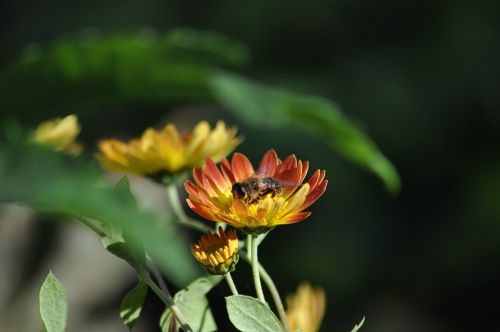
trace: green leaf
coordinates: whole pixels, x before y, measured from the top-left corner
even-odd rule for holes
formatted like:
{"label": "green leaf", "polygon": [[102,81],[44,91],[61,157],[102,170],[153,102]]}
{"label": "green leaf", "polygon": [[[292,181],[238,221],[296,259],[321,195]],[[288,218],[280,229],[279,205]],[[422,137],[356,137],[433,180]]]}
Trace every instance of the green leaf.
{"label": "green leaf", "polygon": [[189,252],[189,243],[179,234],[179,230],[170,224],[161,223],[151,214],[140,211],[125,200],[111,188],[104,187],[99,181],[103,173],[92,166],[84,159],[70,157],[33,146],[16,145],[8,146],[0,146],[0,182],[2,186],[0,193],[0,201],[9,202],[23,202],[36,209],[48,209],[68,215],[78,215],[104,222],[122,230],[127,235],[126,244],[138,257],[146,250],[159,267],[173,282],[182,285],[195,278],[199,272]]}
{"label": "green leaf", "polygon": [[101,106],[141,104],[157,105],[184,100],[204,100],[211,99],[207,86],[207,81],[214,68],[239,66],[247,62],[249,58],[248,50],[239,42],[214,32],[203,32],[190,29],[176,29],[161,34],[150,27],[133,32],[105,33],[95,30],[85,30],[81,34],[59,40],[47,45],[33,44],[26,48],[22,55],[6,67],[0,69],[0,90],[2,94],[0,101],[0,121],[8,117],[15,117],[35,123],[45,119],[67,113],[68,109],[77,114],[92,112],[101,109]]}
{"label": "green leaf", "polygon": [[125,325],[129,327],[130,331],[132,329],[138,319],[140,315],[143,303],[147,294],[148,287],[146,283],[139,281],[138,285],[127,294],[121,303],[120,308],[120,316]]}
{"label": "green leaf", "polygon": [[127,176],[125,174],[116,184],[114,188],[116,193],[121,197],[123,201],[132,206],[137,206],[137,203],[131,191],[130,184]]}
{"label": "green leaf", "polygon": [[[206,295],[210,290],[222,280],[222,276],[206,276],[198,279],[193,282],[186,288],[176,293],[174,297],[174,301],[184,315],[194,331],[205,332],[212,332],[218,330],[207,300]],[[160,321],[160,325],[162,332],[168,332],[170,323],[173,318],[171,310],[167,309],[162,315]]]}
{"label": "green leaf", "polygon": [[365,321],[365,317],[363,317],[361,321],[356,325],[354,327],[351,331],[352,332],[357,332],[363,325]]}
{"label": "green leaf", "polygon": [[329,100],[317,97],[296,94],[280,89],[256,83],[238,76],[222,72],[213,76],[211,83],[212,89],[218,101],[236,114],[244,121],[260,128],[266,126],[270,128],[288,126],[293,126],[321,139],[343,156],[358,165],[376,174],[384,183],[387,189],[392,192],[398,192],[400,185],[400,180],[397,171],[387,158],[382,154],[374,142],[342,114],[338,106]]}
{"label": "green leaf", "polygon": [[[127,234],[123,234],[122,229],[116,225],[108,223],[104,225],[103,230],[108,235],[101,238],[101,242],[107,250],[116,256],[125,260],[133,267],[137,270],[140,270],[146,266],[146,256],[144,250],[139,248],[135,250],[131,250],[125,241],[128,237]],[[137,208],[136,201],[130,190],[130,185],[127,176],[123,176],[114,187],[114,192],[123,203],[133,207]]]}
{"label": "green leaf", "polygon": [[131,250],[123,240],[114,239],[106,236],[102,237],[100,241],[107,250],[114,255],[124,260],[137,270],[140,270],[146,266],[146,260],[144,252],[140,252],[139,248],[134,251]]}
{"label": "green leaf", "polygon": [[41,287],[39,295],[39,306],[41,318],[46,332],[63,332],[65,329],[68,311],[68,304],[65,290],[63,286],[50,270]]}
{"label": "green leaf", "polygon": [[232,296],[226,297],[226,305],[230,320],[235,327],[240,331],[247,332],[274,332],[283,331],[282,325],[272,311],[264,304],[260,301],[252,297],[241,295],[234,295]]}

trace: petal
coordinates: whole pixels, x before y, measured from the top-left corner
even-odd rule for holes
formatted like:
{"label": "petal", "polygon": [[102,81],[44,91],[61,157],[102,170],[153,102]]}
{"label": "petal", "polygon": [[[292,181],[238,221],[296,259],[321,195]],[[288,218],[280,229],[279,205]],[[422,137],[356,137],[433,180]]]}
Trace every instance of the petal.
{"label": "petal", "polygon": [[319,183],[321,175],[321,171],[320,170],[316,170],[311,177],[307,182],[311,187],[312,188],[313,188]]}
{"label": "petal", "polygon": [[310,188],[308,184],[304,184],[299,190],[295,192],[287,202],[282,211],[280,211],[280,218],[284,217],[285,216],[293,211],[298,209],[304,202],[309,192]]}
{"label": "petal", "polygon": [[275,173],[280,173],[285,172],[289,170],[297,167],[297,159],[295,155],[289,155],[278,168],[277,172]]}
{"label": "petal", "polygon": [[186,180],[184,183],[184,187],[190,197],[190,198],[195,197],[199,198],[199,188],[192,182],[190,180]]}
{"label": "petal", "polygon": [[299,222],[307,218],[311,215],[311,212],[299,212],[301,213],[291,214],[290,215],[290,216],[286,218],[282,218],[274,225],[279,225],[295,223]]}
{"label": "petal", "polygon": [[222,172],[227,179],[229,180],[231,184],[234,184],[236,182],[233,174],[232,169],[230,164],[226,158],[224,158],[223,160],[222,158],[220,165]]}
{"label": "petal", "polygon": [[189,207],[196,213],[202,217],[212,221],[217,221],[215,217],[205,206],[194,201],[188,198],[186,201]]}
{"label": "petal", "polygon": [[262,176],[265,176],[272,177],[278,165],[278,157],[275,151],[276,150],[270,149],[272,150],[267,151],[263,157],[259,166],[258,174]]}
{"label": "petal", "polygon": [[194,168],[193,171],[193,177],[196,183],[199,187],[203,187],[203,171],[199,168]]}
{"label": "petal", "polygon": [[210,178],[217,187],[220,192],[223,192],[227,190],[227,188],[231,186],[231,185],[222,174],[213,161],[209,158],[206,161],[206,167],[202,169],[206,175]]}
{"label": "petal", "polygon": [[232,162],[232,169],[235,179],[236,183],[237,182],[243,181],[255,174],[253,167],[247,157],[240,153],[236,153],[233,155]]}
{"label": "petal", "polygon": [[[303,182],[307,174],[309,167],[309,163],[310,162],[306,161],[304,163],[303,161],[302,168],[302,174],[300,180],[301,184]],[[299,162],[300,164],[300,161]]]}
{"label": "petal", "polygon": [[308,207],[321,197],[326,190],[327,184],[328,184],[328,180],[324,180],[312,190],[310,192],[303,204],[301,205],[300,210],[306,209]]}

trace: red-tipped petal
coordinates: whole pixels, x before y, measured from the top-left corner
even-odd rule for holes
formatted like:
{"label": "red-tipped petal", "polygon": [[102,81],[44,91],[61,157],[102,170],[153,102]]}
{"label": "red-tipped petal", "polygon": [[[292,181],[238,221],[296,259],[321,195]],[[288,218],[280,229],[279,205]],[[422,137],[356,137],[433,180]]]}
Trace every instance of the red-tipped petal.
{"label": "red-tipped petal", "polygon": [[231,183],[232,184],[234,184],[236,182],[230,164],[226,158],[225,158],[221,161],[220,165],[222,172],[228,179]]}
{"label": "red-tipped petal", "polygon": [[302,168],[302,174],[300,180],[301,184],[303,182],[308,172],[309,167],[309,163],[310,162],[306,161],[304,163],[303,161]]}
{"label": "red-tipped petal", "polygon": [[193,171],[193,177],[196,183],[199,187],[203,187],[203,171],[199,168],[194,168]]}
{"label": "red-tipped petal", "polygon": [[297,167],[297,159],[295,155],[289,155],[278,168],[277,172],[281,173]]}
{"label": "red-tipped petal", "polygon": [[196,213],[202,217],[207,219],[210,220],[216,221],[215,216],[207,210],[204,206],[200,204],[195,202],[188,198],[189,199],[186,199],[188,206]]}
{"label": "red-tipped petal", "polygon": [[272,177],[273,176],[278,165],[278,157],[275,151],[276,150],[270,149],[272,150],[267,151],[263,157],[260,163],[258,173],[259,175],[264,176]]}
{"label": "red-tipped petal", "polygon": [[216,197],[218,196],[218,192],[215,184],[211,181],[209,177],[204,174],[203,175],[203,187],[207,193],[210,197]]}
{"label": "red-tipped petal", "polygon": [[307,182],[310,186],[312,188],[314,188],[319,182],[319,180],[321,176],[321,172],[320,170],[316,170]]}
{"label": "red-tipped petal", "polygon": [[220,171],[215,164],[211,159],[207,159],[206,162],[206,166],[203,170],[206,175],[210,178],[217,187],[220,192],[224,192],[225,190],[230,184],[226,183],[226,180]]}
{"label": "red-tipped petal", "polygon": [[301,212],[287,218],[285,218],[278,223],[279,224],[288,224],[297,223],[307,218],[311,215],[311,212],[305,211],[307,212]]}
{"label": "red-tipped petal", "polygon": [[184,183],[184,186],[189,196],[199,197],[198,196],[198,190],[199,190],[197,186],[192,182],[190,180],[186,180]]}
{"label": "red-tipped petal", "polygon": [[306,209],[308,207],[321,197],[326,190],[327,184],[328,184],[328,180],[324,180],[313,189],[311,190],[303,204],[301,205],[300,210]]}
{"label": "red-tipped petal", "polygon": [[247,157],[240,153],[236,153],[233,155],[232,162],[232,169],[235,179],[236,182],[240,182],[245,180],[250,177],[254,174],[254,170],[250,162]]}

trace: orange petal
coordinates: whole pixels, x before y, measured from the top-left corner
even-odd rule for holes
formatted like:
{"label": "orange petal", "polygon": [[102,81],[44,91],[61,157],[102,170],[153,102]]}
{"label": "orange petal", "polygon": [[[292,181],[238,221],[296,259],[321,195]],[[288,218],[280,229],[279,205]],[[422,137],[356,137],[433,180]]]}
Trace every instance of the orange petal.
{"label": "orange petal", "polygon": [[235,179],[236,182],[240,182],[245,180],[250,177],[254,174],[254,170],[250,162],[247,157],[240,153],[236,153],[233,155],[232,162],[232,169]]}
{"label": "orange petal", "polygon": [[193,171],[193,177],[196,183],[199,187],[203,187],[203,171],[199,168],[194,168]]}
{"label": "orange petal", "polygon": [[247,216],[248,214],[248,209],[247,207],[242,201],[238,200],[234,200],[232,203],[232,207],[236,214],[240,216]]}
{"label": "orange petal", "polygon": [[303,204],[301,205],[300,210],[306,209],[308,207],[312,204],[318,199],[319,199],[326,190],[327,185],[329,180],[325,180],[313,188],[310,192]]}
{"label": "orange petal", "polygon": [[287,157],[279,167],[277,171],[277,172],[281,173],[291,169],[297,167],[297,159],[295,155],[291,155]]}
{"label": "orange petal", "polygon": [[231,166],[227,159],[225,158],[221,161],[220,165],[222,172],[223,173],[225,177],[227,177],[229,181],[233,184],[236,182],[232,171]]}
{"label": "orange petal", "polygon": [[230,183],[226,182],[226,180],[220,171],[215,164],[211,159],[207,159],[206,162],[206,166],[203,170],[205,174],[209,176],[209,177],[217,187],[219,191],[220,192],[224,192],[230,184]]}
{"label": "orange petal", "polygon": [[307,161],[305,161],[302,166],[302,175],[300,180],[301,184],[304,180],[307,174],[309,167],[309,162]]}
{"label": "orange petal", "polygon": [[301,212],[299,213],[293,214],[286,218],[283,218],[279,220],[276,224],[277,225],[287,224],[296,223],[301,221],[307,218],[311,215],[311,212]]}
{"label": "orange petal", "polygon": [[208,220],[217,221],[215,217],[205,206],[195,202],[188,198],[186,201],[189,207],[196,213],[202,217],[208,219]]}
{"label": "orange petal", "polygon": [[187,180],[184,182],[184,186],[187,192],[190,197],[198,197],[199,195],[199,188],[193,183],[189,180]]}
{"label": "orange petal", "polygon": [[277,166],[278,166],[278,157],[275,151],[276,150],[270,149],[272,150],[267,151],[263,157],[259,166],[258,174],[262,176],[266,176],[271,177],[273,176]]}
{"label": "orange petal", "polygon": [[319,182],[319,180],[321,176],[321,172],[320,170],[316,170],[307,182],[311,187],[312,188],[314,188]]}

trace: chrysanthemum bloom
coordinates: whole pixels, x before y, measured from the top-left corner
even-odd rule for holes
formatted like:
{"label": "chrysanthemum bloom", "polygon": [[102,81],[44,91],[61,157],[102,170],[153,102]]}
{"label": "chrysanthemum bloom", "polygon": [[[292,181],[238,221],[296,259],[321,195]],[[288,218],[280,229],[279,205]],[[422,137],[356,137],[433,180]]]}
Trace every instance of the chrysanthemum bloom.
{"label": "chrysanthemum bloom", "polygon": [[319,288],[317,289],[312,288],[310,284],[306,283],[302,283],[295,294],[288,295],[286,299],[287,305],[286,315],[292,332],[299,328],[303,332],[318,332],[324,315],[326,299],[324,290]]}
{"label": "chrysanthemum bloom", "polygon": [[81,130],[78,120],[76,115],[68,115],[68,116],[47,121],[41,123],[34,132],[32,136],[32,141],[38,144],[50,147],[57,151],[62,151],[76,155],[80,153],[82,149],[82,145],[75,141]]}
{"label": "chrysanthemum bloom", "polygon": [[187,202],[191,209],[201,216],[212,221],[226,223],[234,227],[254,234],[266,231],[275,226],[300,222],[312,213],[303,211],[316,201],[325,191],[328,182],[325,178],[325,170],[316,170],[307,182],[303,183],[310,163],[300,161],[293,155],[288,156],[284,161],[280,160],[274,150],[269,150],[263,158],[256,173],[250,162],[243,154],[235,153],[230,164],[227,159],[223,159],[219,169],[212,160],[207,159],[206,164],[203,168],[197,168],[193,169],[194,183],[189,180],[185,182],[185,187],[189,195]]}
{"label": "chrysanthemum bloom", "polygon": [[192,132],[181,135],[173,124],[168,124],[160,131],[150,128],[146,129],[140,138],[133,139],[128,142],[112,139],[101,140],[98,144],[100,152],[96,157],[107,170],[154,177],[189,169],[201,165],[207,157],[219,160],[231,152],[241,141],[236,135],[236,128],[229,128],[220,120],[212,131],[208,122],[202,121],[196,125]]}
{"label": "chrysanthemum bloom", "polygon": [[239,258],[238,251],[238,238],[235,230],[233,229],[226,233],[221,226],[219,228],[219,234],[209,232],[201,237],[201,238],[197,244],[192,245],[191,250],[193,255],[203,267],[213,274],[225,274],[233,271]]}

